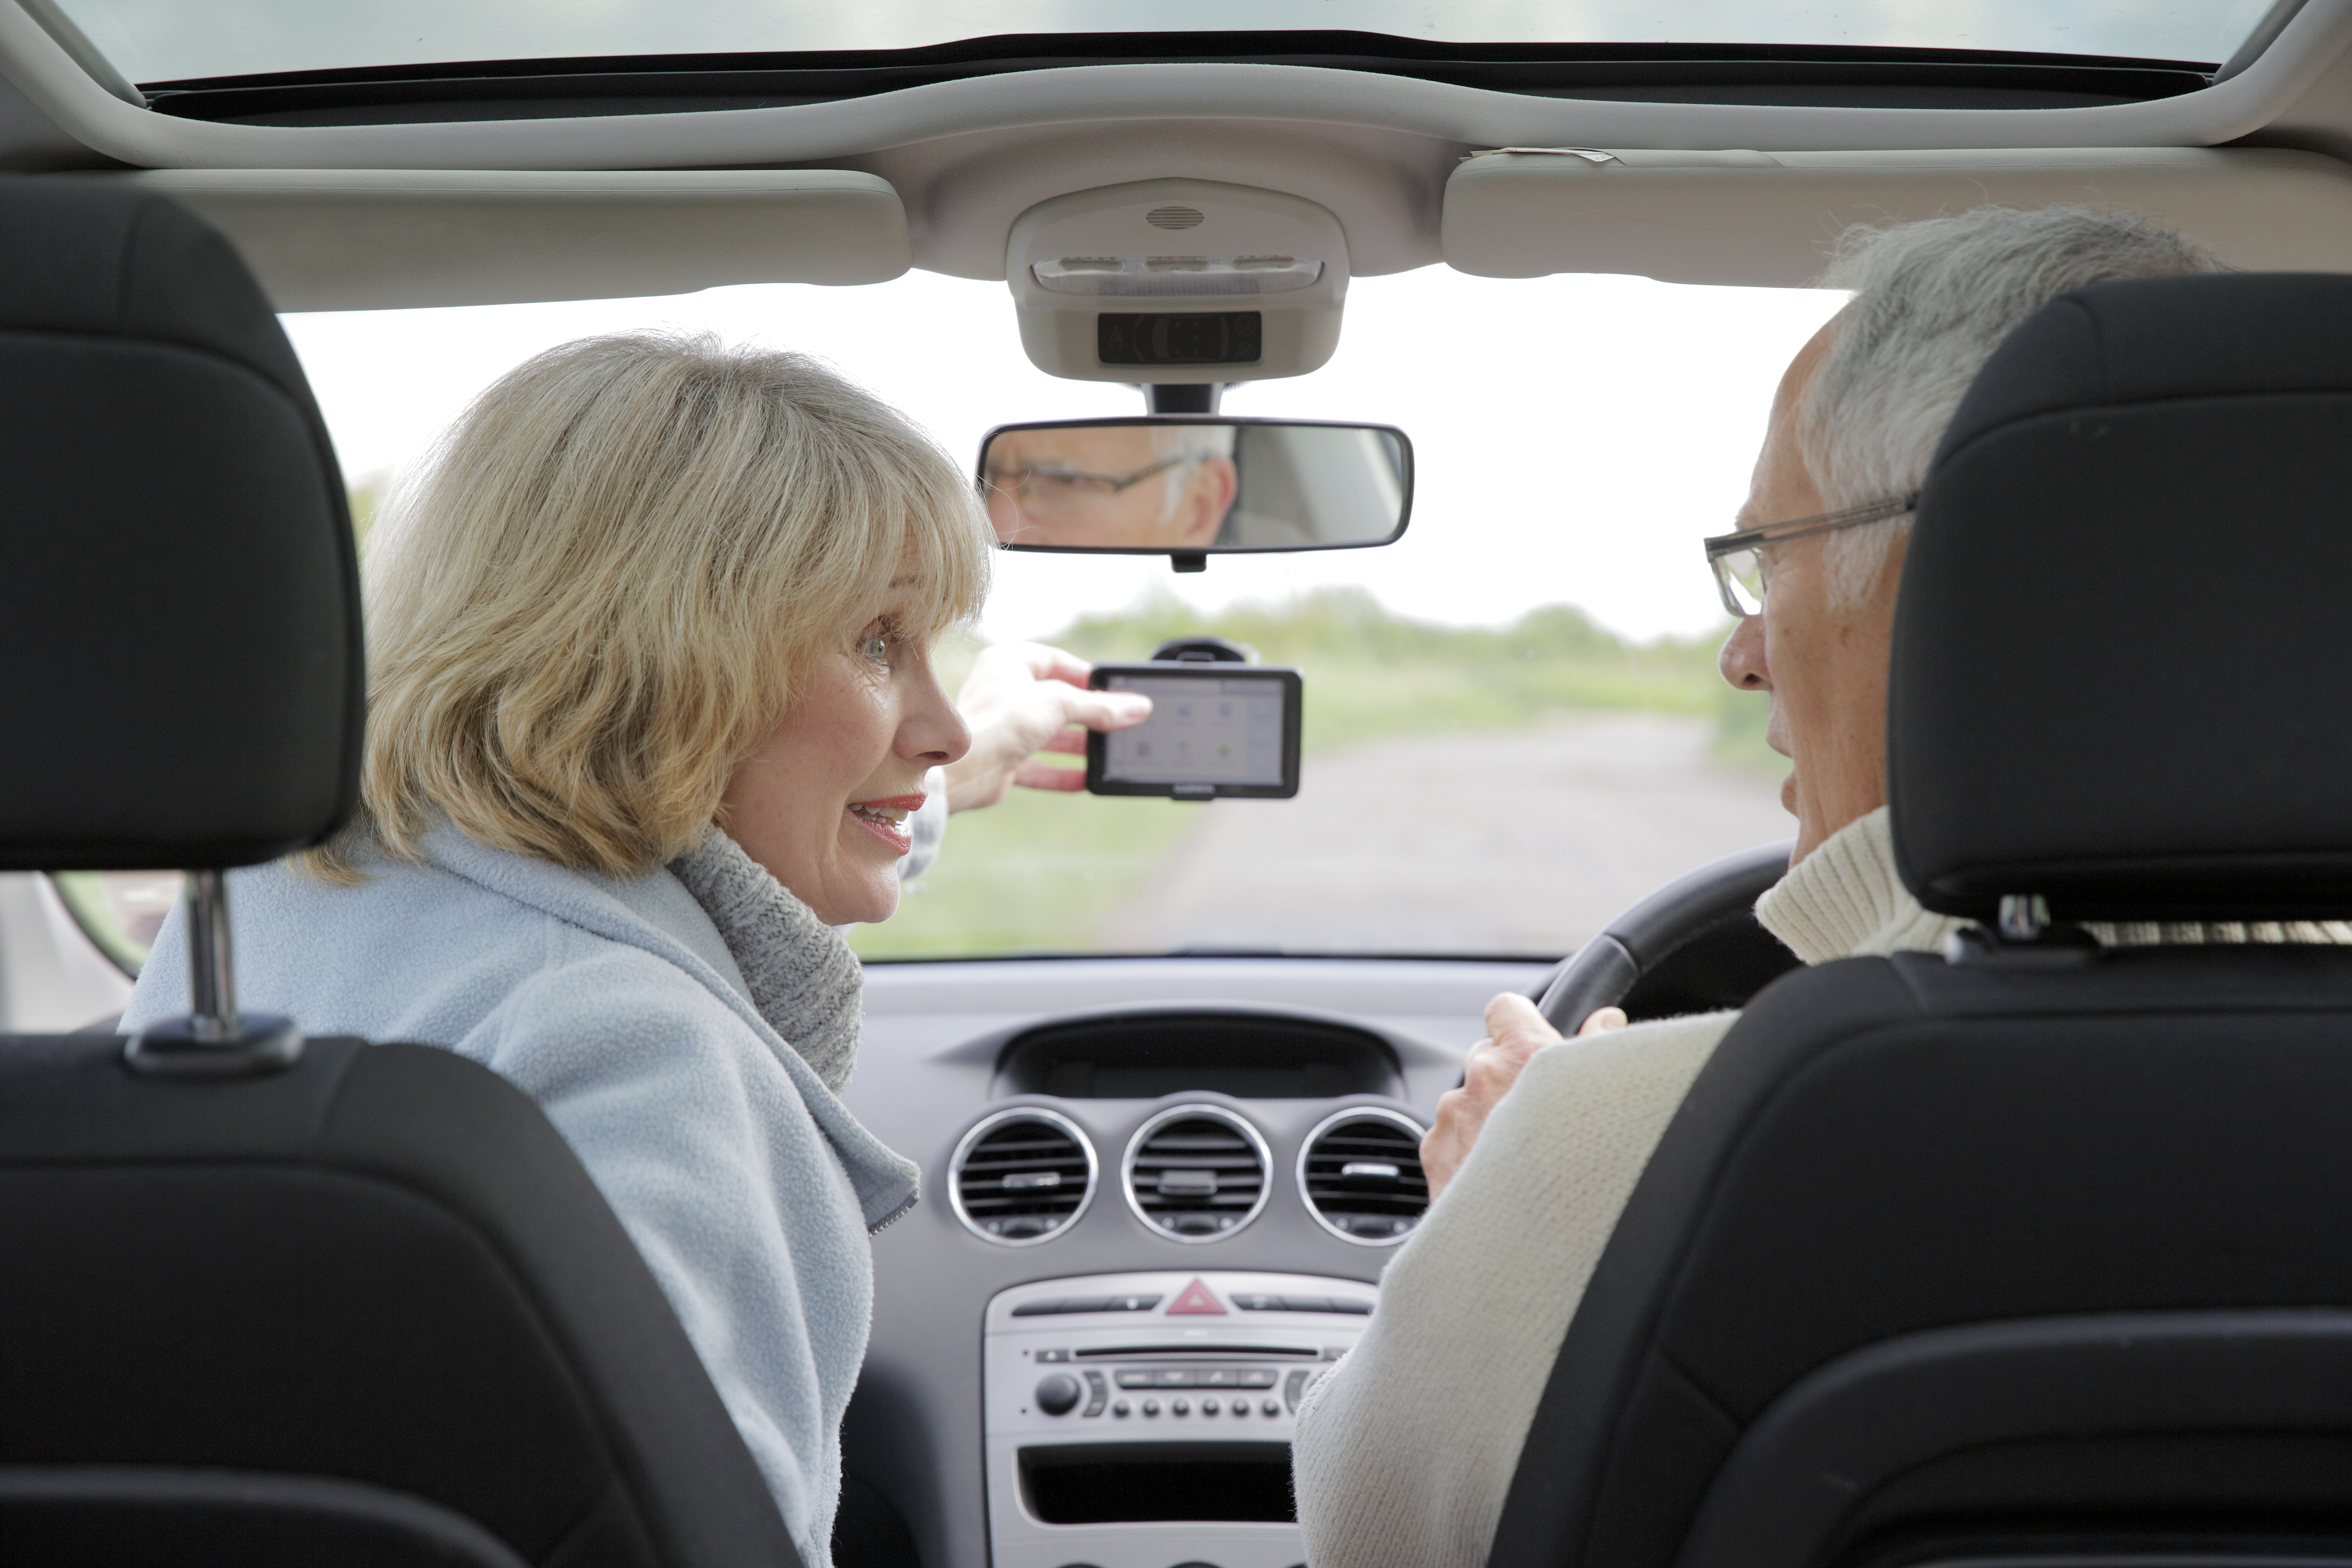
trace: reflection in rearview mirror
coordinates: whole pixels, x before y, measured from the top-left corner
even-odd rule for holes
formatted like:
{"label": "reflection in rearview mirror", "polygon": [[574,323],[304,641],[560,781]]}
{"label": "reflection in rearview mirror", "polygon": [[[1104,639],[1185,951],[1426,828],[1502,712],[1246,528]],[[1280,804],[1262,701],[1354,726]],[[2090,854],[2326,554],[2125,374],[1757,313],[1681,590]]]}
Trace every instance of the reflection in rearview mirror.
{"label": "reflection in rearview mirror", "polygon": [[1409,515],[1412,481],[1411,442],[1393,427],[1286,421],[1162,416],[1013,426],[993,430],[982,447],[979,482],[999,542],[1015,549],[1134,553],[1300,551],[1385,544],[1402,535]]}

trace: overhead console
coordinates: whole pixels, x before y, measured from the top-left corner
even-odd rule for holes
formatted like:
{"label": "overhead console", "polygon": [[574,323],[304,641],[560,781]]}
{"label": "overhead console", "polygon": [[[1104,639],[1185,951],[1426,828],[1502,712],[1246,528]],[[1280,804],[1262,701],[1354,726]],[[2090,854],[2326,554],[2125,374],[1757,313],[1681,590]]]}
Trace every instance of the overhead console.
{"label": "overhead console", "polygon": [[2030,209],[2073,203],[2127,210],[2205,242],[2231,265],[2249,269],[2342,271],[2352,266],[2352,167],[2320,153],[2278,149],[2200,147],[1780,152],[1559,147],[1504,149],[1469,156],[1449,177],[1441,227],[1444,260],[1457,270],[1486,277],[1525,278],[1568,272],[1624,273],[1679,283],[1798,287],[1812,281],[1839,230],[1852,224],[1929,217],[1996,203]]}
{"label": "overhead console", "polygon": [[1192,179],[1161,179],[1105,187],[1056,197],[1030,207],[1011,226],[1005,263],[1024,349],[1038,369],[1064,378],[1163,385],[1217,384],[1299,375],[1322,367],[1336,348],[1349,269],[1346,235],[1331,212],[1301,197],[1246,186]]}
{"label": "overhead console", "polygon": [[[1055,197],[1029,207],[1011,226],[1004,265],[1025,353],[1049,375],[1141,386],[1150,418],[1042,422],[999,426],[984,444],[978,475],[999,542],[1014,551],[1167,554],[1175,572],[1202,572],[1211,553],[1371,547],[1394,542],[1410,518],[1413,470],[1410,441],[1394,427],[1286,420],[1213,421],[1223,388],[1234,383],[1295,376],[1323,367],[1337,347],[1349,269],[1347,235],[1331,211],[1297,195],[1219,182],[1168,178],[1107,186]],[[1295,769],[1217,781],[1216,790],[1181,789],[1211,782],[1184,773],[1189,742],[1202,742],[1191,763],[1230,756],[1221,737],[1136,734],[1111,744],[1133,750],[1131,787],[1108,786],[1102,746],[1091,747],[1088,788],[1099,793],[1293,795]]]}

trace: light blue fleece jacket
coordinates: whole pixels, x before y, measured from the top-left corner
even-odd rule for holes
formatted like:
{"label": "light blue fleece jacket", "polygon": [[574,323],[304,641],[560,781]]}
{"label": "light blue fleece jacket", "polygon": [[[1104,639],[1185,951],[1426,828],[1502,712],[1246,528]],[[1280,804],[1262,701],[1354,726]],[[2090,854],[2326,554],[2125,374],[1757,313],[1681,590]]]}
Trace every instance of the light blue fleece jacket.
{"label": "light blue fleece jacket", "polygon": [[[761,1014],[721,932],[678,877],[667,870],[627,880],[582,873],[479,846],[446,825],[428,837],[424,866],[357,857],[369,879],[358,888],[331,888],[278,864],[231,875],[231,911],[240,1006],[288,1014],[305,1033],[441,1045],[486,1065],[532,1095],[581,1158],[671,1302],[767,1479],[804,1563],[825,1565],[839,1489],[839,1426],[866,1347],[874,1290],[869,1234],[915,1203],[917,1169],[871,1136]],[[126,1032],[187,1009],[187,952],[181,910],[167,920],[122,1021]]]}

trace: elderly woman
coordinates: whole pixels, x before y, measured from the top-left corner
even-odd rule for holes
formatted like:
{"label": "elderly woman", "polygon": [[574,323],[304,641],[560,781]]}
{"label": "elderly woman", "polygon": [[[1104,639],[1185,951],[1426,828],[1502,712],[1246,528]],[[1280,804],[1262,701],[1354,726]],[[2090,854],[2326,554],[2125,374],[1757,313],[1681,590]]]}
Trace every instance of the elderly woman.
{"label": "elderly woman", "polygon": [[[1738,620],[1719,661],[1733,687],[1769,695],[1769,742],[1794,763],[1782,799],[1799,824],[1790,872],[1756,907],[1760,921],[1806,962],[1937,948],[1958,922],[1926,912],[1896,877],[1885,798],[1885,700],[1889,646],[1911,503],[1944,429],[1980,365],[2012,328],[2061,292],[2101,280],[2218,270],[2214,258],[2179,237],[2121,217],[2085,211],[1986,211],[1848,236],[1823,283],[1856,296],[1796,357],[1780,386],[1738,539],[1714,542],[1713,556],[1748,549],[1752,570],[1723,580]],[[1648,1159],[1685,1091],[1738,1016],[1726,1012],[1634,1025],[1605,1008],[1563,1042],[1524,997],[1506,994],[1490,1005],[1462,1088],[1444,1096],[1423,1151],[1436,1203],[1386,1270],[1381,1306],[1360,1346],[1301,1405],[1295,1449],[1299,1513],[1317,1568],[1444,1568],[1484,1563],[1537,1401],[1583,1289]],[[2190,927],[2093,931],[2105,941],[2345,941],[2352,931],[2337,926]]]}
{"label": "elderly woman", "polygon": [[[839,1484],[838,1429],[866,1348],[873,1287],[868,1236],[916,1202],[916,1167],[875,1141],[837,1100],[859,1044],[861,966],[835,927],[889,916],[930,770],[960,763],[972,742],[929,663],[933,637],[982,603],[992,541],[966,476],[903,417],[808,358],[646,336],[586,340],[541,355],[491,386],[448,435],[370,562],[371,707],[359,820],[321,852],[236,878],[240,978],[247,997],[311,1031],[438,1044],[483,1062],[534,1096],[583,1161],[671,1300],[764,1475],[804,1561],[825,1563]],[[996,756],[961,784],[984,804],[1073,710],[1029,678],[1067,673],[1020,652],[1000,657],[990,688]],[[175,915],[136,990],[125,1028],[185,1009],[184,936]]]}

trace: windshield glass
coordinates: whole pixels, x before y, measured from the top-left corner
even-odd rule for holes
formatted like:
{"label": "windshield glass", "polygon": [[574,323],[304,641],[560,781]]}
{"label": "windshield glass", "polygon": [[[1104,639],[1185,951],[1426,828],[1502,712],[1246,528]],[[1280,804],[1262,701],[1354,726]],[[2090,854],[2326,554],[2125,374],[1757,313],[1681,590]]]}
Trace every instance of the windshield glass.
{"label": "windshield glass", "polygon": [[[1053,642],[1093,660],[1137,660],[1179,634],[1220,634],[1303,672],[1303,783],[1296,799],[1171,800],[1015,790],[1004,805],[954,816],[935,869],[907,890],[897,917],[853,934],[869,957],[1245,948],[1333,952],[1559,955],[1654,887],[1711,858],[1791,833],[1778,798],[1784,766],[1762,746],[1763,701],[1723,686],[1714,658],[1727,624],[1698,542],[1732,525],[1780,369],[1842,298],[1815,290],[1677,287],[1620,276],[1493,281],[1435,268],[1354,281],[1338,354],[1315,375],[1234,387],[1226,414],[1395,423],[1415,442],[1418,489],[1409,531],[1387,548],[1213,558],[1202,574],[1176,575],[1162,557],[1000,553],[984,618],[940,650],[951,691],[982,640]],[[1003,287],[919,272],[869,289],[756,286],[659,300],[287,316],[365,512],[479,388],[532,353],[588,333],[668,325],[818,353],[909,412],[968,466],[996,423],[1140,413],[1134,388],[1053,379],[1029,367]]]}
{"label": "windshield glass", "polygon": [[1531,0],[1469,6],[1402,0],[1133,0],[1116,8],[1118,27],[1106,30],[1104,8],[1053,0],[929,0],[925,3],[846,5],[827,0],[403,0],[379,5],[321,4],[319,0],[58,0],[125,75],[140,82],[429,63],[705,54],[903,49],[1003,35],[1349,29],[1443,43],[1811,45],[2021,51],[2216,62],[2226,58],[2265,11],[2270,0],[1989,0],[1962,5],[1878,0],[1831,5],[1800,0],[1748,0],[1708,5],[1606,0]]}

